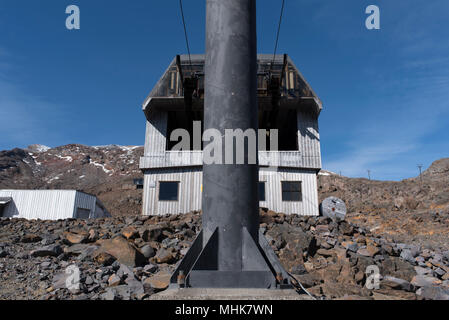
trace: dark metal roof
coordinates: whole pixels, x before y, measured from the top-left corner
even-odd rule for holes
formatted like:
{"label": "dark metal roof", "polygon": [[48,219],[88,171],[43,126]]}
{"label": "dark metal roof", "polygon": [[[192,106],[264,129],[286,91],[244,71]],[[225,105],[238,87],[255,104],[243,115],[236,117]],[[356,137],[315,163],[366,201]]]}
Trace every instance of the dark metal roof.
{"label": "dark metal roof", "polygon": [[[258,62],[258,76],[262,77],[270,71],[279,75],[285,72],[289,73],[289,79],[284,78],[283,93],[279,104],[280,108],[296,108],[304,110],[309,110],[319,115],[322,109],[322,102],[302,75],[288,55],[276,55],[273,60],[273,54],[258,54],[257,58]],[[143,103],[143,109],[146,114],[153,108],[168,110],[180,110],[184,108],[184,102],[181,85],[179,81],[177,73],[178,69],[177,58],[175,57],[163,75]],[[204,72],[205,54],[195,54],[190,56],[181,54],[179,58],[181,71],[184,75],[192,73],[198,75],[204,80]],[[259,109],[267,109],[271,108],[271,98],[259,92],[258,99]],[[192,109],[203,109],[204,99],[201,97],[193,100]],[[290,84],[293,79],[294,87],[287,86],[287,80]],[[284,59],[286,58],[287,65],[284,67]],[[176,78],[175,84],[171,83]]]}

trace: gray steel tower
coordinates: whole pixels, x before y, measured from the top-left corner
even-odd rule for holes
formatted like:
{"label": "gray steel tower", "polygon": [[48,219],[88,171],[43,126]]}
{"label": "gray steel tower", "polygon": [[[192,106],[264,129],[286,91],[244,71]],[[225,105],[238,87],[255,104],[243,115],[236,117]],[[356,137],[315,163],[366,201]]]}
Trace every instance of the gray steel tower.
{"label": "gray steel tower", "polygon": [[[244,131],[251,129],[257,132],[258,127],[257,84],[256,0],[207,0],[205,82],[204,129],[215,129],[221,132],[223,153],[223,164],[203,164],[203,229],[172,277],[171,284],[202,288],[270,288],[289,287],[288,275],[282,267],[263,235],[259,231],[259,206],[257,186],[258,180],[257,147],[255,156],[256,162],[251,165],[248,142],[245,143],[244,164],[224,164],[225,153],[225,129],[240,129]],[[236,143],[233,143],[234,159],[236,154]]]}

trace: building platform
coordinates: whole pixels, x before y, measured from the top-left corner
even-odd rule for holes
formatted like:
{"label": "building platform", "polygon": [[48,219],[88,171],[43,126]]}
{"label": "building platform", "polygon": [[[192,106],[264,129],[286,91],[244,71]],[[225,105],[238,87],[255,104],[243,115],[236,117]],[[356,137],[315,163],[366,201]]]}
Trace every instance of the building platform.
{"label": "building platform", "polygon": [[299,294],[294,290],[290,289],[279,290],[261,289],[211,289],[189,288],[185,288],[183,289],[169,289],[151,296],[149,300],[313,300],[310,296]]}

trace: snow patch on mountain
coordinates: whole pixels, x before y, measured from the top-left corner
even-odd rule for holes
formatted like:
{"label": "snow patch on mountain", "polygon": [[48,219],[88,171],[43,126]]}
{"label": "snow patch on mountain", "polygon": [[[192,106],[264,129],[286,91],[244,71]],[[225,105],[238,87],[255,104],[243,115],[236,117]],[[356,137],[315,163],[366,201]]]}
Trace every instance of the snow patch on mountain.
{"label": "snow patch on mountain", "polygon": [[105,173],[112,175],[113,171],[114,170],[110,170],[106,168],[104,164],[101,164],[97,162],[93,161],[90,158],[90,164],[92,164],[98,167],[102,168]]}
{"label": "snow patch on mountain", "polygon": [[337,175],[336,173],[329,171],[325,170],[321,170],[318,174],[318,175],[325,176]]}
{"label": "snow patch on mountain", "polygon": [[38,144],[33,144],[28,147],[28,151],[29,150],[33,152],[40,153],[46,152],[52,148],[49,147],[44,145]]}
{"label": "snow patch on mountain", "polygon": [[65,157],[58,155],[54,155],[57,157],[66,161],[71,162],[73,161],[73,158],[71,156],[67,156]]}

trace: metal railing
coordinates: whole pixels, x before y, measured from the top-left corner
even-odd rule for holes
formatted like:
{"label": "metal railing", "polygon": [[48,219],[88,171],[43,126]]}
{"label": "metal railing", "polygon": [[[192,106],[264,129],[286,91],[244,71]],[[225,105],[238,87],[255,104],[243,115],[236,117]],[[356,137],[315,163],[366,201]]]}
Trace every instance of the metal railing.
{"label": "metal railing", "polygon": [[[140,158],[140,168],[143,169],[160,168],[173,167],[202,166],[203,162],[202,155],[203,155],[202,151],[167,151],[160,154],[151,154]],[[303,156],[300,151],[259,151],[259,165],[262,166],[283,167],[304,168],[319,168],[321,165],[319,157],[311,157]]]}

